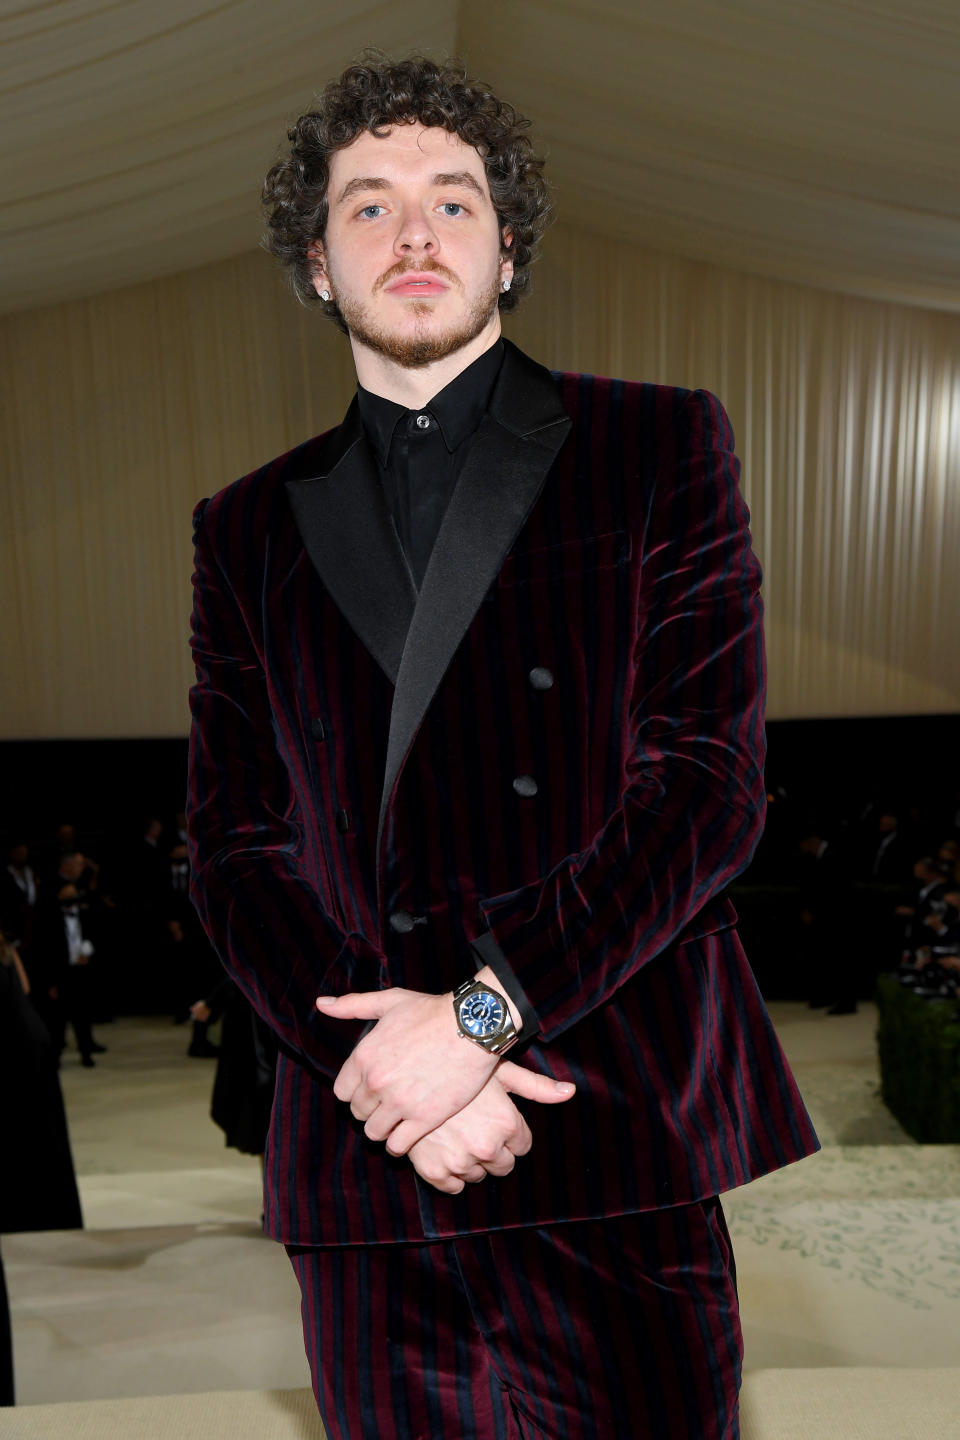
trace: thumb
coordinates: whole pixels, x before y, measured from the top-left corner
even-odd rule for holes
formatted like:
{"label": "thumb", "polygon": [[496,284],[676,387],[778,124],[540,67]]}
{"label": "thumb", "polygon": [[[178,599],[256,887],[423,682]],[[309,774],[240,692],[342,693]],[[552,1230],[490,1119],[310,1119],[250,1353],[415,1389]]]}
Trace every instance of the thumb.
{"label": "thumb", "polygon": [[496,1076],[503,1088],[509,1092],[540,1103],[559,1103],[570,1098],[575,1094],[576,1086],[571,1082],[558,1082],[548,1076],[540,1074],[505,1060],[501,1063],[496,1072]]}
{"label": "thumb", "polygon": [[319,995],[315,1003],[318,1010],[334,1018],[345,1019],[361,1019],[380,1018],[402,999],[402,991],[389,989],[381,991],[348,993],[340,996]]}

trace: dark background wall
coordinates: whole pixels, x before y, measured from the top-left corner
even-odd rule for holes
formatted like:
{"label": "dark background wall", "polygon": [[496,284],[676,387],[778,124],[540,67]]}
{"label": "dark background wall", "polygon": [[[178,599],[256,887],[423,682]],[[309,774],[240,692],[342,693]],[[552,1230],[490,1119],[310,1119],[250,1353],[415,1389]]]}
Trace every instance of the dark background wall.
{"label": "dark background wall", "polygon": [[[851,955],[858,968],[857,989],[869,996],[877,972],[895,963],[900,941],[892,907],[909,896],[907,870],[891,886],[857,879],[854,853],[860,836],[868,847],[878,813],[891,809],[901,817],[907,861],[934,850],[953,830],[960,797],[960,725],[956,716],[771,721],[768,726],[768,806],[766,830],[750,867],[729,889],[740,917],[740,933],[763,993],[769,998],[807,998],[809,961],[800,914],[798,839],[814,828],[850,853]],[[162,849],[176,842],[175,816],[185,803],[187,740],[0,742],[0,834],[4,842],[26,838],[39,864],[49,866],[56,826],[66,821],[76,825],[79,846],[101,862],[102,889],[124,903],[124,862],[149,815],[158,814],[166,828]]]}
{"label": "dark background wall", "polygon": [[[786,824],[779,816],[789,811],[791,826],[816,819],[830,827],[857,814],[870,801],[899,808],[912,804],[935,811],[946,806],[960,785],[960,715],[769,721],[767,787],[776,798],[771,804],[770,829]],[[71,820],[92,852],[137,833],[142,814],[155,811],[169,824],[185,800],[187,740],[0,741],[0,834],[9,839],[15,831],[34,842],[45,840],[58,823]]]}

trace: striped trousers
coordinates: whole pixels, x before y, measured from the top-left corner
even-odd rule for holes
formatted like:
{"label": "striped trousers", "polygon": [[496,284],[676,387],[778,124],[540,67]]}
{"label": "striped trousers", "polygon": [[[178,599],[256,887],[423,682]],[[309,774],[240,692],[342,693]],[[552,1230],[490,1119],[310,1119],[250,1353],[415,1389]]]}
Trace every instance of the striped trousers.
{"label": "striped trousers", "polygon": [[699,1203],[603,1219],[474,1234],[433,1243],[342,1247],[285,1246],[301,1288],[304,1338],[317,1404],[330,1440],[737,1440],[742,1349],[733,1254],[720,1202],[716,1196]]}

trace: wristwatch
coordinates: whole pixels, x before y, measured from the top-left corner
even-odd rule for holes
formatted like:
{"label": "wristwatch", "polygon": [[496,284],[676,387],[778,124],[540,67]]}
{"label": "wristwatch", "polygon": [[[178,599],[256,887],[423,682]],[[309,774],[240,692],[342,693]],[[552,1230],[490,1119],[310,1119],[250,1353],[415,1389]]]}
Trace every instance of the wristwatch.
{"label": "wristwatch", "polygon": [[503,1052],[518,1036],[506,999],[496,990],[474,979],[467,979],[453,994],[454,1015],[461,1037],[471,1039],[491,1054],[497,1055]]}

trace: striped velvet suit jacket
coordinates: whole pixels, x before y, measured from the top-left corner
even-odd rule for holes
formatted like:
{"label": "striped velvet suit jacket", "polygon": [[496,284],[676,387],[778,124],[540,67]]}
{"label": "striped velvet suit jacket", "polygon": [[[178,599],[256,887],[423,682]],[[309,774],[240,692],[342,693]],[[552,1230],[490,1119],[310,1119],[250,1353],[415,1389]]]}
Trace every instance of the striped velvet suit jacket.
{"label": "striped velvet suit jacket", "polygon": [[[419,596],[407,570],[354,401],[342,423],[196,505],[188,818],[192,899],[223,964],[278,1036],[281,1050],[265,1167],[266,1230],[276,1239],[297,1244],[379,1243],[623,1213],[692,1201],[738,1185],[819,1148],[744,954],[724,888],[750,861],[765,811],[761,571],[752,549],[729,421],[710,393],[547,371],[507,341],[503,368],[447,511]],[[395,985],[441,994],[475,971],[478,937],[525,991],[540,1029],[514,1060],[578,1085],[576,1098],[556,1108],[524,1105],[535,1143],[511,1174],[447,1197],[419,1180],[407,1158],[390,1157],[334,1097],[331,1082],[364,1027],[319,1014],[314,996]]]}

